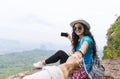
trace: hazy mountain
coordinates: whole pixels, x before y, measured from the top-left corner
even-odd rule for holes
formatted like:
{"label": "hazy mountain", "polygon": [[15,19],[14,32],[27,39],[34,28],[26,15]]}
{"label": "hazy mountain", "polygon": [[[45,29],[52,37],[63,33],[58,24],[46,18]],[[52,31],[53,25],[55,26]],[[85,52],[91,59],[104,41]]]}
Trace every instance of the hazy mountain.
{"label": "hazy mountain", "polygon": [[0,54],[5,54],[15,52],[20,52],[28,50],[38,49],[49,50],[61,50],[61,49],[66,51],[70,51],[70,49],[71,49],[69,45],[65,44],[57,44],[53,43],[55,44],[48,42],[37,43],[27,42],[23,42],[15,40],[12,40],[0,39]]}
{"label": "hazy mountain", "polygon": [[98,56],[102,61],[102,59],[104,55],[103,50],[99,50],[100,51],[97,51]]}
{"label": "hazy mountain", "polygon": [[[16,53],[19,52],[28,51],[36,49],[45,50],[55,50],[55,51],[59,50],[63,50],[67,53],[71,53],[71,49],[72,49],[70,44],[66,44],[64,43],[58,44],[47,42],[38,43],[24,42],[19,41],[15,40],[10,40],[0,39],[0,55],[3,54],[14,53],[12,52]],[[100,52],[98,54],[101,56],[103,56],[102,50],[97,52]]]}
{"label": "hazy mountain", "polygon": [[44,47],[46,46],[41,45],[40,47],[40,44],[30,43],[17,41],[15,40],[10,40],[0,39],[0,54],[4,54],[14,52],[19,52],[27,50],[30,50],[42,47],[46,48]]}

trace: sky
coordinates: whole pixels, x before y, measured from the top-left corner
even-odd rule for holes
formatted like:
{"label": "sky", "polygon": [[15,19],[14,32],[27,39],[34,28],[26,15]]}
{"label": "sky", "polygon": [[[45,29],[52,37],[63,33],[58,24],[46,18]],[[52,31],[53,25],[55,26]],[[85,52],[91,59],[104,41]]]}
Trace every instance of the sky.
{"label": "sky", "polygon": [[107,38],[106,40],[106,35],[107,31],[114,22],[116,19],[120,14],[120,4],[119,6],[120,1],[118,0],[0,0],[0,39],[16,40],[21,41],[35,43],[47,42],[53,44],[60,44],[62,45],[69,44],[68,39],[65,38],[60,36],[60,33],[63,32],[67,32],[71,34],[72,30],[72,29],[69,24],[73,21],[79,19],[83,19],[87,21],[91,26],[91,31],[96,41],[96,42],[98,49],[102,49],[106,44]]}

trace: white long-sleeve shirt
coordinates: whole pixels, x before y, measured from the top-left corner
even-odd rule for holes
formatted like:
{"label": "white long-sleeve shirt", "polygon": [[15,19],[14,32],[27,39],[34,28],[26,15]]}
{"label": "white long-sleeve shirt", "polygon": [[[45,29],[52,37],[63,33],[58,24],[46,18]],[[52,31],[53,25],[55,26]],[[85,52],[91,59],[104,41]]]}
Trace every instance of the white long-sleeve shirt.
{"label": "white long-sleeve shirt", "polygon": [[60,68],[56,66],[47,66],[45,67],[40,71],[31,75],[26,76],[22,79],[64,79],[63,73],[62,72]]}

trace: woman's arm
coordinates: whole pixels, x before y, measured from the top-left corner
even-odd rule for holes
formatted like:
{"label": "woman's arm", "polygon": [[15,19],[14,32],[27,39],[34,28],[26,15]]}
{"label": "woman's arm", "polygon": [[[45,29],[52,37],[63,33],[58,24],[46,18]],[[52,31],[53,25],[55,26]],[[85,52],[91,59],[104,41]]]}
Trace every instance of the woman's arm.
{"label": "woman's arm", "polygon": [[81,65],[83,55],[85,54],[87,50],[89,45],[87,41],[85,41],[82,45],[80,49],[80,51],[76,51],[72,56],[70,56],[66,62],[66,63],[59,65],[59,67],[63,73],[65,79],[67,79],[69,76],[71,74],[76,70],[82,66],[82,63]]}
{"label": "woman's arm", "polygon": [[67,37],[71,43],[72,45],[72,36],[68,33],[67,32],[68,36],[69,37]]}
{"label": "woman's arm", "polygon": [[83,56],[87,51],[89,45],[88,42],[85,41],[82,45],[80,49],[78,49],[80,50],[75,52],[78,56],[81,55]]}
{"label": "woman's arm", "polygon": [[88,42],[85,41],[82,45],[80,49],[80,50],[84,55],[86,53],[89,45]]}

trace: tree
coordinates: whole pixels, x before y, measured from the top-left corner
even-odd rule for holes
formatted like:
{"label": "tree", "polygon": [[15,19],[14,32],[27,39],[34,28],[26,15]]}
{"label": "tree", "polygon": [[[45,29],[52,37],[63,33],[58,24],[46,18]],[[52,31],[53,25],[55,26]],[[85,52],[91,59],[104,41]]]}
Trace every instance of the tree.
{"label": "tree", "polygon": [[116,58],[120,57],[120,15],[116,20],[111,26],[108,30],[106,35],[107,37],[107,44],[108,45],[104,46],[104,51],[103,49],[104,54],[104,58],[103,56],[104,60],[106,58]]}

